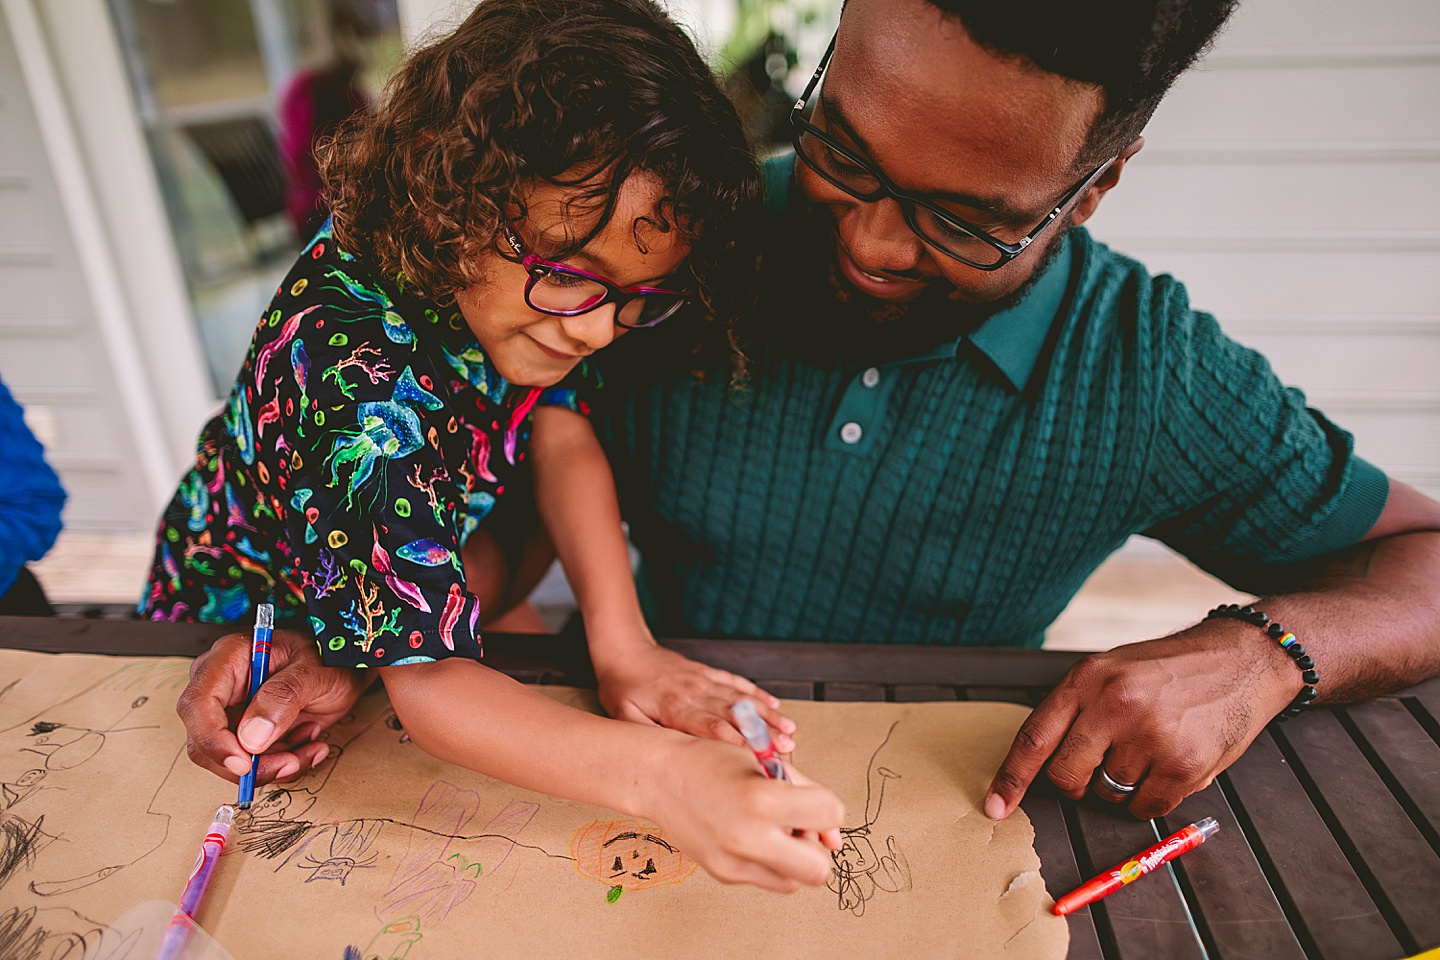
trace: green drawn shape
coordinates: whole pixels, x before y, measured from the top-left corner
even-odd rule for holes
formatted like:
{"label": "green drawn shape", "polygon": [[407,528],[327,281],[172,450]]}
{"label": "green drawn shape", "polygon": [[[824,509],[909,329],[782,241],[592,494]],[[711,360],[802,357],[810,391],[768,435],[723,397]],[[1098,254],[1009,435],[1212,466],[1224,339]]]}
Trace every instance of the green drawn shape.
{"label": "green drawn shape", "polygon": [[328,642],[328,647],[333,651],[338,651],[344,648],[346,642],[344,638],[337,636],[331,638]]}
{"label": "green drawn shape", "polygon": [[404,518],[411,516],[411,505],[406,498],[401,497],[396,500],[394,506],[394,510],[397,516]]}
{"label": "green drawn shape", "polygon": [[350,568],[363,576],[368,572],[368,566],[364,561],[358,558],[352,558],[349,562]]}
{"label": "green drawn shape", "polygon": [[323,410],[315,410],[314,420],[317,426],[323,426],[325,422],[325,414]]}
{"label": "green drawn shape", "polygon": [[231,579],[240,579],[243,574],[239,567],[231,565],[227,572]]}
{"label": "green drawn shape", "polygon": [[268,319],[268,325],[271,327],[275,327],[280,323],[282,315],[280,310],[273,310]]}
{"label": "green drawn shape", "polygon": [[348,337],[342,333],[335,333],[329,340],[329,345],[337,347],[343,346],[348,343]]}
{"label": "green drawn shape", "polygon": [[615,903],[624,891],[623,885],[615,885],[607,892],[606,899],[607,903]]}

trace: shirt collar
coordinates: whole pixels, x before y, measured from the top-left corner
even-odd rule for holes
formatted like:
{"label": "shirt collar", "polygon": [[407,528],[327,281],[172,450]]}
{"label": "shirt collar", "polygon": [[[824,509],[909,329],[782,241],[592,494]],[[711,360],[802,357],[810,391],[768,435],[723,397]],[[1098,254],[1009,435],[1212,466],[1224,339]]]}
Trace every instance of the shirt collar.
{"label": "shirt collar", "polygon": [[1030,380],[1051,328],[1064,305],[1072,268],[1072,252],[1068,235],[1060,241],[1062,248],[1020,302],[990,317],[975,331],[964,338],[989,359],[1017,391],[1022,391]]}

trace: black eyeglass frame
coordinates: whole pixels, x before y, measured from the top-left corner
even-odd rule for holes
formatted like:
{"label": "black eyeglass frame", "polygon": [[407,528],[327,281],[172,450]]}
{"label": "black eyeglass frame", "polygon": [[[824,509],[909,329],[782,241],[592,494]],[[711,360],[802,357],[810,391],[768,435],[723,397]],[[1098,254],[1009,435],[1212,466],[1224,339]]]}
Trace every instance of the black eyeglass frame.
{"label": "black eyeglass frame", "polygon": [[[533,310],[553,316],[570,317],[586,314],[611,303],[617,304],[614,320],[616,325],[629,330],[649,329],[672,317],[687,304],[691,296],[688,292],[643,285],[622,288],[605,277],[557,262],[544,259],[533,253],[507,224],[501,228],[501,235],[513,252],[516,260],[527,272],[528,276],[524,292],[524,300]],[[546,276],[555,274],[573,277],[600,284],[606,290],[604,297],[572,310],[542,306],[535,303],[532,297],[533,288]],[[666,312],[648,322],[639,324],[629,323],[620,319],[621,313],[630,302],[656,296],[674,297],[675,301]]]}
{"label": "black eyeglass frame", "polygon": [[[834,52],[838,35],[837,30],[806,87],[789,112],[793,132],[792,142],[797,156],[818,175],[848,195],[867,203],[888,196],[896,201],[908,226],[925,243],[949,257],[976,269],[991,271],[999,269],[1017,257],[1037,239],[1077,197],[1081,196],[1117,159],[1118,155],[1102,163],[1070,189],[1043,220],[1024,237],[1013,243],[1000,240],[923,197],[900,189],[871,161],[858,155],[812,124],[802,113],[819,85]],[[922,206],[947,225],[970,235],[997,250],[1001,258],[993,263],[979,263],[948,249],[940,242],[924,233],[916,224],[915,209]],[[829,148],[873,177],[880,188],[865,195],[829,175],[807,156],[799,141],[806,132],[813,135]]]}

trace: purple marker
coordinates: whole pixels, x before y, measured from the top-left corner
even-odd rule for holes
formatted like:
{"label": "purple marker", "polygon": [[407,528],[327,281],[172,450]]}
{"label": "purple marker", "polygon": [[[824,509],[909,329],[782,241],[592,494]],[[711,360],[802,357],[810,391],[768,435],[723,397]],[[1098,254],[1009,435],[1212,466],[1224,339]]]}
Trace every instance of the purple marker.
{"label": "purple marker", "polygon": [[743,698],[731,707],[731,715],[743,737],[770,779],[788,781],[788,777],[771,738],[768,725],[761,719],[753,702]]}
{"label": "purple marker", "polygon": [[227,804],[219,808],[203,842],[202,847],[155,960],[177,960],[182,954],[188,942],[202,898],[222,851],[235,816],[235,809]]}

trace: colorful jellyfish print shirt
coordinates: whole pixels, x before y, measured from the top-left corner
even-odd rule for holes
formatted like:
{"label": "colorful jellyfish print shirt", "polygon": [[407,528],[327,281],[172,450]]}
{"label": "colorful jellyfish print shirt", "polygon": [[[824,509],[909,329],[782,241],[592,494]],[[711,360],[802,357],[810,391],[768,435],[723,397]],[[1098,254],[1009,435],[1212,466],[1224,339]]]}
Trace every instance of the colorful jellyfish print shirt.
{"label": "colorful jellyfish print shirt", "polygon": [[262,317],[240,375],[224,407],[200,434],[195,460],[163,514],[141,615],[156,620],[245,621],[259,602],[275,603],[277,619],[311,629],[328,665],[362,667],[482,655],[477,598],[466,591],[460,549],[523,469],[532,411],[539,404],[561,405],[588,414],[585,397],[601,384],[585,361],[560,385],[544,389],[511,385],[496,373],[455,306],[422,301],[375,277],[361,261],[337,247],[327,222],[303,253]]}

